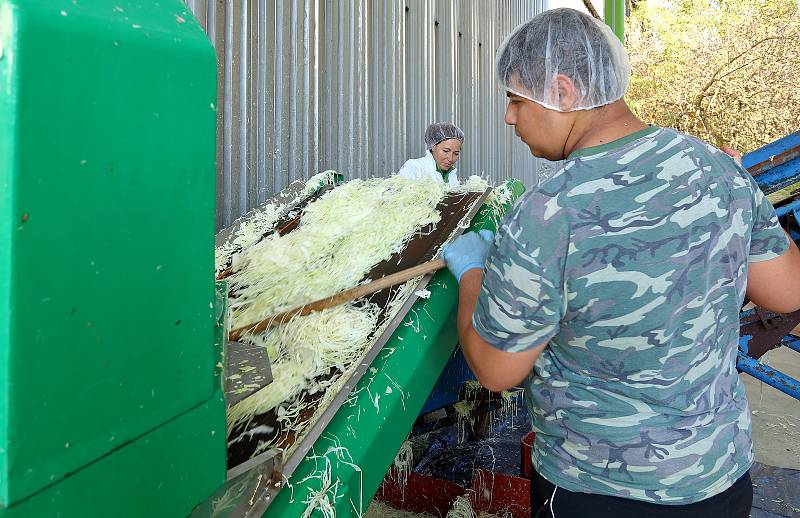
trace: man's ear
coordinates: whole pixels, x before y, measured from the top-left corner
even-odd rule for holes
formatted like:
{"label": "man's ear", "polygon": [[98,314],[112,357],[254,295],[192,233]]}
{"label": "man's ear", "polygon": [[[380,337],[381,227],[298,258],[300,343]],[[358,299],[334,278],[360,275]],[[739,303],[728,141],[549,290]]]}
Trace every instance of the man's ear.
{"label": "man's ear", "polygon": [[560,111],[568,111],[572,110],[579,100],[579,92],[571,78],[562,74],[556,74],[552,87],[557,94],[558,104]]}

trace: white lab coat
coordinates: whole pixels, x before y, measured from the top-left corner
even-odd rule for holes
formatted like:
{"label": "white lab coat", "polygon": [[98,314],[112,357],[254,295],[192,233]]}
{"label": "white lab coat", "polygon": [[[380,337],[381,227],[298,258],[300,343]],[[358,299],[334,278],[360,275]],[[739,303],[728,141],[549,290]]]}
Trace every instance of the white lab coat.
{"label": "white lab coat", "polygon": [[[431,153],[428,151],[423,157],[407,160],[398,172],[400,176],[411,179],[431,178],[440,182],[444,182],[442,175],[436,168],[436,163]],[[459,185],[459,180],[457,174],[457,169],[453,168],[447,175],[447,182],[449,186],[454,187]]]}

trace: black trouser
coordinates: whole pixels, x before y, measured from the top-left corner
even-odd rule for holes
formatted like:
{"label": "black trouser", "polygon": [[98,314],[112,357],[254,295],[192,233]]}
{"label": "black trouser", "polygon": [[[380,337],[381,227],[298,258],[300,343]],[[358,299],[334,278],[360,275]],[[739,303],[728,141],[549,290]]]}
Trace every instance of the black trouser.
{"label": "black trouser", "polygon": [[753,489],[749,472],[744,475],[725,491],[699,502],[685,505],[663,505],[625,498],[568,491],[549,482],[534,470],[531,485],[531,506],[533,518],[680,518],[748,518],[753,500]]}

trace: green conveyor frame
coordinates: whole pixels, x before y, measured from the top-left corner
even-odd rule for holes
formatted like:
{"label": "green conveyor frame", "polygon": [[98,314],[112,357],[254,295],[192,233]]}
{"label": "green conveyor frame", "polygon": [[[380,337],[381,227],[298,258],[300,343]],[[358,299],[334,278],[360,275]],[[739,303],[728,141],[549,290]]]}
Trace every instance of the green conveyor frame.
{"label": "green conveyor frame", "polygon": [[[307,501],[319,492],[323,485],[322,474],[326,468],[325,456],[330,463],[330,489],[326,494],[338,517],[359,516],[364,512],[384,477],[457,344],[456,317],[458,287],[454,277],[446,270],[438,272],[427,286],[432,296],[417,301],[387,342],[353,392],[352,398],[340,408],[310,452],[293,473],[288,486],[281,491],[263,516],[270,517],[301,517],[308,507]],[[496,230],[485,205],[472,222],[471,230],[486,228]],[[513,180],[509,182],[516,199],[524,190],[524,185]],[[322,516],[318,510],[313,516]]]}

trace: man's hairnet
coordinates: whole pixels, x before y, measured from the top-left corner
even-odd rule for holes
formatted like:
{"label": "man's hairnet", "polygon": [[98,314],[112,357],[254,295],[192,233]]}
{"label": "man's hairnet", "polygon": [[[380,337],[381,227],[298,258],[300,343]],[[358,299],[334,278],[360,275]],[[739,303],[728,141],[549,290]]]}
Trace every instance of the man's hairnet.
{"label": "man's hairnet", "polygon": [[[590,109],[614,102],[622,98],[629,84],[630,66],[626,52],[622,44],[607,25],[582,12],[566,8],[546,11],[517,27],[506,39],[497,52],[496,71],[498,79],[506,90],[538,103],[547,108],[559,111]],[[555,79],[560,74],[569,77],[579,92],[577,101],[563,107]]]}
{"label": "man's hairnet", "polygon": [[432,150],[433,146],[445,140],[452,139],[456,139],[463,143],[464,141],[464,132],[452,123],[431,123],[428,127],[425,133],[424,138],[427,149]]}

